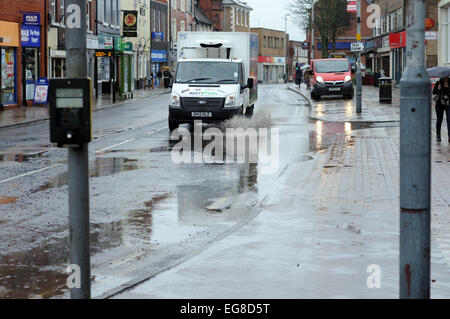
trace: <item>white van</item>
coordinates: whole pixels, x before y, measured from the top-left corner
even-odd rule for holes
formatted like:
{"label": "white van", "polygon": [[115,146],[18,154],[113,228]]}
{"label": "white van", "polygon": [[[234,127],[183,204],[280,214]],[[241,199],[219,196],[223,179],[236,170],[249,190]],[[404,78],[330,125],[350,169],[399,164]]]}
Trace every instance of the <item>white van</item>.
{"label": "white van", "polygon": [[221,122],[236,115],[252,116],[257,97],[258,71],[258,35],[250,33],[222,32],[179,32],[178,37],[178,55],[177,68],[172,88],[169,105],[169,127],[171,131],[175,130],[180,124],[193,122],[200,119],[205,123]]}

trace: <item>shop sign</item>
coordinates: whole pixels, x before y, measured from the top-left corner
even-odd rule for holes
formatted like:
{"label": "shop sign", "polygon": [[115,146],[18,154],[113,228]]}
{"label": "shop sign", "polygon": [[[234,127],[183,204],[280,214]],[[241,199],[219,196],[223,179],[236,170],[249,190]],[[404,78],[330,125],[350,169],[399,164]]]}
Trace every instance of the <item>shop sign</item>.
{"label": "shop sign", "polygon": [[404,32],[395,33],[391,33],[389,36],[389,46],[393,49],[399,48],[406,47],[406,31],[402,31]]}
{"label": "shop sign", "polygon": [[40,26],[40,14],[38,13],[24,13],[23,16],[23,23],[24,25],[33,26]]}
{"label": "shop sign", "polygon": [[94,50],[99,48],[99,43],[97,38],[89,38],[88,36],[87,41],[87,49],[92,49]]}
{"label": "shop sign", "polygon": [[428,30],[433,29],[436,24],[434,20],[432,19],[425,19],[425,29]]}
{"label": "shop sign", "polygon": [[133,51],[133,44],[130,42],[126,42],[122,43],[122,51]]}
{"label": "shop sign", "polygon": [[30,47],[39,48],[40,46],[41,39],[40,38],[40,26],[34,26],[22,25],[21,34],[21,43],[22,47]]}
{"label": "shop sign", "polygon": [[310,47],[310,43],[308,42],[303,42],[302,45],[302,49],[304,50],[308,50]]}
{"label": "shop sign", "polygon": [[0,46],[18,47],[19,45],[19,24],[10,22],[6,22],[0,21]]}
{"label": "shop sign", "polygon": [[152,50],[151,53],[151,61],[154,62],[167,62],[167,52],[165,51],[156,50]]}
{"label": "shop sign", "polygon": [[123,19],[123,36],[128,37],[137,37],[137,31],[138,15],[138,11],[130,11],[124,10]]}
{"label": "shop sign", "polygon": [[113,38],[114,37],[110,36],[99,35],[98,42],[98,48],[101,49],[112,50],[113,48]]}
{"label": "shop sign", "polygon": [[164,41],[164,32],[152,32],[152,40],[155,40]]}
{"label": "shop sign", "polygon": [[438,36],[437,37],[437,32],[435,31],[428,31],[426,32],[425,33],[425,39],[428,40],[437,40]]}
{"label": "shop sign", "polygon": [[285,60],[285,58],[283,57],[279,57],[263,56],[259,56],[258,59],[258,63],[277,63],[284,64]]}
{"label": "shop sign", "polygon": [[48,101],[48,93],[49,83],[48,79],[43,77],[44,78],[39,78],[36,82],[34,100],[34,104],[46,104]]}
{"label": "shop sign", "polygon": [[95,55],[97,57],[112,57],[112,55],[113,51],[111,50],[96,50]]}

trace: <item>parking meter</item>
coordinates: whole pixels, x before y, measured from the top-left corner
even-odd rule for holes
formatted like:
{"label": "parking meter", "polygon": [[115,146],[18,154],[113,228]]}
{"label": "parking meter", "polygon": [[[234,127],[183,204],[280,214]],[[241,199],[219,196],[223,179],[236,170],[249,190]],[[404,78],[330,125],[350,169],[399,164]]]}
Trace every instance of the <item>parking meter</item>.
{"label": "parking meter", "polygon": [[65,145],[82,145],[90,142],[92,138],[92,125],[91,120],[92,116],[91,85],[91,81],[88,77],[87,79],[51,79],[49,87],[50,121],[50,141],[57,144],[59,148]]}

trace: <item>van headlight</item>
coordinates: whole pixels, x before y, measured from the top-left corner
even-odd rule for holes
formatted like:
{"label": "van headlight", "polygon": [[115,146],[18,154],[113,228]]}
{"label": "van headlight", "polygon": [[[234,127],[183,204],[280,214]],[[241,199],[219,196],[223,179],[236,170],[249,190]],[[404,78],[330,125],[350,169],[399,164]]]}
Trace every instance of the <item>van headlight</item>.
{"label": "van headlight", "polygon": [[323,78],[321,76],[317,76],[316,79],[316,80],[318,83],[322,83],[323,85],[324,81]]}
{"label": "van headlight", "polygon": [[234,107],[235,105],[235,95],[233,94],[226,96],[225,105],[225,107]]}
{"label": "van headlight", "polygon": [[180,103],[181,99],[180,96],[176,93],[172,93],[171,95],[170,104],[174,106],[180,106],[181,102]]}
{"label": "van headlight", "polygon": [[352,81],[352,77],[349,75],[348,74],[345,78],[344,82],[347,83]]}

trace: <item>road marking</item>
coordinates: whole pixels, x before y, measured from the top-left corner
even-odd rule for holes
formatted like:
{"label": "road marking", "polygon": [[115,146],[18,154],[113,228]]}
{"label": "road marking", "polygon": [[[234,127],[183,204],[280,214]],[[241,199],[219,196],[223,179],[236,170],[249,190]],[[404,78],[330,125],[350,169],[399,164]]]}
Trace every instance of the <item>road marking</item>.
{"label": "road marking", "polygon": [[4,183],[17,179],[27,176],[35,174],[41,172],[45,171],[58,166],[62,166],[64,164],[56,164],[54,165],[40,169],[26,173],[13,177],[0,181],[0,184]]}
{"label": "road marking", "polygon": [[166,127],[164,127],[160,129],[150,132],[147,133],[147,135],[152,135],[166,129],[168,129],[167,125]]}
{"label": "road marking", "polygon": [[95,152],[96,154],[101,153],[103,152],[111,149],[125,144],[131,142],[135,140],[134,138],[132,139],[130,139],[125,141],[118,144],[113,145],[109,147],[99,150]]}

